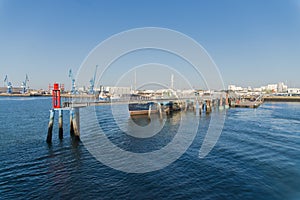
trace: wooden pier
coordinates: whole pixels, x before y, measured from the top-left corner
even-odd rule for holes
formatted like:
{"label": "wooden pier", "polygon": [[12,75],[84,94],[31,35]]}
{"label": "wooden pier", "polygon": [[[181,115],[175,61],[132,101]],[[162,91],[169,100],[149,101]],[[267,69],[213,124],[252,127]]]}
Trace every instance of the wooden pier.
{"label": "wooden pier", "polygon": [[263,103],[263,99],[260,96],[253,101],[247,99],[235,98],[231,98],[228,93],[221,93],[219,97],[205,96],[201,97],[197,96],[188,98],[180,98],[158,99],[151,99],[147,98],[141,99],[134,99],[126,98],[116,101],[97,101],[95,97],[83,98],[65,99],[65,102],[61,102],[60,90],[58,84],[54,84],[52,95],[52,101],[53,107],[50,111],[50,114],[48,127],[47,142],[51,144],[52,138],[52,133],[56,111],[58,113],[59,139],[63,139],[63,112],[69,112],[70,116],[70,134],[74,139],[80,140],[80,108],[92,106],[100,106],[116,104],[123,104],[152,102],[154,106],[149,106],[149,110],[144,113],[150,118],[152,114],[158,114],[161,119],[163,116],[170,115],[174,112],[184,112],[191,111],[200,116],[203,114],[209,115],[214,110],[222,111],[230,108],[258,108]]}
{"label": "wooden pier", "polygon": [[243,101],[242,102],[234,103],[231,104],[230,107],[235,108],[257,108],[264,102],[259,101],[261,102],[259,102]]}

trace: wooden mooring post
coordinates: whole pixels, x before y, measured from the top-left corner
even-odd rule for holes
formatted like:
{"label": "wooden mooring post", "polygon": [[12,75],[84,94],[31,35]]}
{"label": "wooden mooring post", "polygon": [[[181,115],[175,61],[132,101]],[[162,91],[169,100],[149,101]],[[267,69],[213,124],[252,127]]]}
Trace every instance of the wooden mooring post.
{"label": "wooden mooring post", "polygon": [[63,110],[61,109],[59,109],[59,139],[63,139]]}
{"label": "wooden mooring post", "polygon": [[72,108],[74,112],[72,114],[72,123],[74,132],[74,136],[76,140],[77,138],[79,141],[80,135],[80,127],[79,120],[80,122],[79,115],[79,108]]}
{"label": "wooden mooring post", "polygon": [[74,136],[73,119],[74,113],[74,110],[72,109],[70,109],[70,135],[73,136]]}
{"label": "wooden mooring post", "polygon": [[202,101],[199,101],[199,114],[201,117],[203,105]]}
{"label": "wooden mooring post", "polygon": [[47,141],[46,139],[47,143],[51,143],[52,139],[52,134],[54,118],[54,110],[52,109],[50,110],[50,114],[48,128]]}
{"label": "wooden mooring post", "polygon": [[150,103],[148,111],[148,119],[151,119],[151,109],[152,105]]}
{"label": "wooden mooring post", "polygon": [[220,95],[219,108],[219,110],[223,110],[224,109],[223,102],[223,97],[224,96]]}
{"label": "wooden mooring post", "polygon": [[206,100],[206,113],[209,114],[212,110],[211,104],[211,100]]}
{"label": "wooden mooring post", "polygon": [[157,103],[159,116],[160,118],[161,121],[162,119],[162,111],[161,104],[159,103]]}
{"label": "wooden mooring post", "polygon": [[229,96],[228,92],[226,92],[226,96],[225,105],[225,109],[228,109],[230,107],[229,104]]}

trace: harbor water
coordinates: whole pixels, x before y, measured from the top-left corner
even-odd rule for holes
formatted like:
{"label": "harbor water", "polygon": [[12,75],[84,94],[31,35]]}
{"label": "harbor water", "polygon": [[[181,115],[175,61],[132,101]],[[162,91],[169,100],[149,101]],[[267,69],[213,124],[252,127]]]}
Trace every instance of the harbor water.
{"label": "harbor water", "polygon": [[[0,199],[146,199],[281,199],[300,200],[300,103],[265,103],[257,109],[236,108],[222,111],[226,113],[226,119],[222,133],[217,143],[211,152],[204,158],[199,158],[199,151],[209,124],[211,115],[193,116],[193,113],[186,114],[190,117],[197,117],[199,121],[199,127],[196,136],[191,145],[181,157],[163,169],[145,173],[127,173],[110,168],[99,161],[88,151],[83,142],[72,140],[69,133],[69,112],[64,112],[64,139],[59,141],[58,132],[57,114],[54,123],[52,144],[46,144],[47,128],[52,98],[42,98],[0,97]],[[175,114],[166,119],[163,129],[163,133],[149,140],[147,145],[143,145],[140,140],[123,133],[116,127],[109,106],[96,107],[99,123],[103,129],[109,132],[108,138],[116,145],[125,150],[142,153],[159,149],[171,142],[181,117]],[[148,122],[143,119],[134,119],[142,126]]]}

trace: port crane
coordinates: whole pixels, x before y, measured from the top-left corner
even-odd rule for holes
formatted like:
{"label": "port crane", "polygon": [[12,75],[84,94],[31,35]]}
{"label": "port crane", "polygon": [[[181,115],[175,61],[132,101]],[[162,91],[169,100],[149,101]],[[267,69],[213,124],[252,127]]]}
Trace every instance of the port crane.
{"label": "port crane", "polygon": [[22,83],[21,86],[22,90],[21,93],[25,94],[27,91],[27,84],[29,80],[28,77],[27,73],[25,79]]}
{"label": "port crane", "polygon": [[7,88],[7,93],[10,94],[12,93],[12,83],[8,81],[8,78],[6,74],[4,81],[4,84]]}
{"label": "port crane", "polygon": [[97,71],[98,65],[96,65],[95,72],[93,77],[90,81],[90,88],[89,93],[91,94],[95,94],[94,85],[95,87],[95,82]]}
{"label": "port crane", "polygon": [[76,88],[75,81],[72,70],[71,68],[69,71],[69,76],[71,79],[71,92],[70,90],[71,94],[76,94],[77,93]]}

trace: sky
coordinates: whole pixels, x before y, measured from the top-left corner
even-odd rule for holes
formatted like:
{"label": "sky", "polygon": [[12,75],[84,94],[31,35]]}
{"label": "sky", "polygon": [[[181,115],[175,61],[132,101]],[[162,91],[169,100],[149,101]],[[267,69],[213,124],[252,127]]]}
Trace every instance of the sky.
{"label": "sky", "polygon": [[[78,71],[81,65],[89,54],[97,45],[111,36],[130,29],[146,27],[160,27],[174,30],[182,33],[192,38],[204,48],[218,67],[224,82],[225,86],[231,84],[256,87],[270,83],[285,82],[290,87],[300,87],[300,0],[188,0],[184,1],[168,0],[161,1],[157,0],[101,0],[73,0],[0,0],[0,77],[2,81],[0,86],[4,86],[4,77],[7,76],[14,86],[20,86],[28,73],[30,87],[37,89],[41,88],[46,89],[49,83],[57,82],[64,83],[66,88],[70,88],[71,81],[67,74],[71,67],[75,75]],[[194,87],[201,87],[202,81],[194,80]],[[145,74],[139,75],[139,81],[143,80]],[[107,85],[112,83],[108,81],[100,84]],[[170,79],[169,75],[165,75],[167,79]],[[115,68],[116,73],[119,68]]]}

